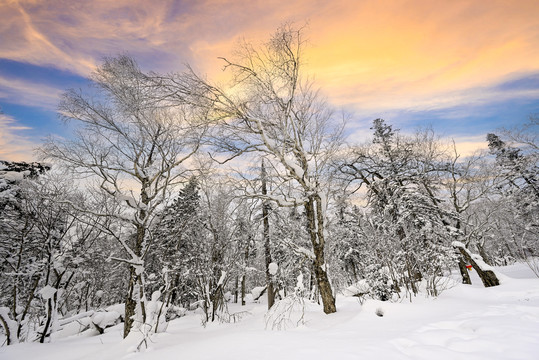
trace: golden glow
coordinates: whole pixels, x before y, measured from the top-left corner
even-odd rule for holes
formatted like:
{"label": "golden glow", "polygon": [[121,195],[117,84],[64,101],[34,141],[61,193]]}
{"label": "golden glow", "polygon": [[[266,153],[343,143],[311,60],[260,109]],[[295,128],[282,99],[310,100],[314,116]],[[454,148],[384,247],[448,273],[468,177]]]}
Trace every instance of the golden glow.
{"label": "golden glow", "polygon": [[[327,93],[340,103],[371,107],[407,105],[410,99],[417,101],[432,99],[447,93],[476,87],[492,85],[518,73],[538,71],[539,67],[539,7],[536,1],[520,1],[514,2],[494,1],[487,3],[475,1],[392,1],[393,7],[384,6],[381,2],[361,2],[364,6],[357,6],[355,2],[342,3],[342,9],[333,17],[328,16],[312,23],[313,37],[315,45],[309,52],[309,61],[311,68],[325,87]],[[322,24],[334,24],[324,29]],[[398,103],[389,104],[392,100]]]}
{"label": "golden glow", "polygon": [[0,114],[0,159],[4,160],[19,161],[32,161],[32,149],[37,145],[23,135],[25,130],[30,130],[29,128],[16,125],[16,121],[12,118],[4,114]]}

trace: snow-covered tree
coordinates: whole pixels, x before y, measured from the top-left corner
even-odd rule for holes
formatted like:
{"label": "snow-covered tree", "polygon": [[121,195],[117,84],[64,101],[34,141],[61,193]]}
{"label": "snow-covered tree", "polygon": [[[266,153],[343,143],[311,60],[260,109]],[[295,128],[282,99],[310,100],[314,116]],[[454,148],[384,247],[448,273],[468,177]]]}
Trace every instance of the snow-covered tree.
{"label": "snow-covered tree", "polygon": [[414,293],[419,292],[418,283],[423,280],[427,280],[427,289],[432,295],[437,293],[437,280],[453,263],[455,253],[451,246],[451,231],[449,230],[454,214],[445,207],[439,195],[440,184],[447,167],[445,163],[440,161],[443,154],[433,136],[432,132],[426,131],[410,137],[402,136],[382,119],[378,119],[373,122],[373,145],[358,147],[352,150],[351,160],[345,159],[340,165],[341,171],[355,181],[366,187],[372,226],[371,232],[377,239],[386,245],[379,250],[385,255],[380,257],[386,262],[381,265],[395,274],[393,288],[397,291],[402,286]]}
{"label": "snow-covered tree", "polygon": [[99,194],[94,197],[99,201],[93,209],[81,209],[90,211],[104,219],[113,218],[120,222],[121,226],[101,227],[122,246],[123,254],[114,258],[129,265],[129,282],[126,296],[124,337],[128,335],[135,321],[140,325],[146,322],[145,306],[146,302],[144,272],[144,259],[151,250],[153,241],[150,229],[159,208],[166,202],[171,188],[181,180],[181,166],[199,147],[201,133],[205,125],[205,114],[188,106],[171,108],[159,103],[152,94],[152,87],[147,75],[141,71],[135,61],[127,56],[107,59],[92,75],[93,93],[74,90],[65,93],[59,107],[60,112],[65,120],[74,123],[77,129],[72,139],[51,139],[40,149],[44,158],[58,162],[72,171],[73,176],[83,179]]}
{"label": "snow-covered tree", "polygon": [[539,123],[539,119],[532,116],[523,127],[502,131],[503,138],[495,134],[488,134],[487,139],[490,152],[495,156],[496,168],[498,174],[496,186],[498,194],[493,203],[497,210],[497,216],[491,217],[497,231],[493,233],[493,237],[500,237],[505,241],[508,249],[518,258],[526,261],[539,277],[539,246],[537,240],[539,236],[539,221],[537,215],[539,211],[539,142],[537,138]]}
{"label": "snow-covered tree", "polygon": [[42,276],[43,245],[39,232],[36,228],[35,214],[28,211],[26,202],[30,200],[25,189],[25,178],[35,178],[51,168],[38,163],[23,163],[0,161],[0,320],[6,335],[8,345],[27,339],[25,328],[30,316],[36,315],[36,311],[33,307]]}
{"label": "snow-covered tree", "polygon": [[180,190],[170,204],[165,207],[159,215],[160,219],[154,225],[154,237],[158,239],[159,245],[149,257],[148,262],[148,272],[152,279],[157,285],[154,289],[164,288],[164,300],[167,304],[188,306],[198,300],[197,276],[202,272],[205,265],[205,253],[207,253],[207,244],[208,232],[206,227],[197,178],[193,176],[189,180],[185,187]]}
{"label": "snow-covered tree", "polygon": [[[72,309],[68,300],[70,292],[78,279],[81,260],[97,234],[91,225],[79,223],[78,213],[68,206],[69,201],[81,203],[81,196],[63,174],[50,172],[37,178],[24,180],[18,184],[16,206],[5,206],[2,212],[2,230],[0,250],[2,257],[2,271],[0,275],[3,291],[9,297],[2,297],[2,306],[7,304],[8,315],[16,324],[16,332],[9,331],[9,342],[16,340],[38,340],[43,343],[57,327],[57,320],[60,315],[68,312]],[[36,330],[38,337],[34,337]]]}
{"label": "snow-covered tree", "polygon": [[335,300],[328,276],[325,257],[326,237],[326,210],[330,182],[328,169],[330,160],[342,144],[342,122],[337,120],[329,106],[324,102],[312,83],[306,80],[302,75],[304,39],[302,30],[284,25],[263,46],[257,47],[245,42],[238,48],[234,59],[224,59],[226,69],[230,71],[233,78],[231,87],[227,89],[215,86],[193,72],[159,79],[159,83],[170,102],[197,104],[208,111],[213,119],[218,122],[214,144],[217,148],[237,156],[246,152],[256,151],[265,155],[267,163],[278,175],[279,183],[270,194],[260,197],[283,206],[299,206],[304,208],[307,220],[313,264],[316,280],[324,306],[324,313],[335,313]]}

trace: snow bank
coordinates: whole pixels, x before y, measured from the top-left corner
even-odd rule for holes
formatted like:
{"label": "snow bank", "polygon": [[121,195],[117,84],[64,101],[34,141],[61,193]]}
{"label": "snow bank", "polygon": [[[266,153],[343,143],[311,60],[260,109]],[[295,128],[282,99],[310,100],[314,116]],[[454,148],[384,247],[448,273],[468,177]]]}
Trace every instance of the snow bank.
{"label": "snow bank", "polygon": [[110,312],[115,312],[119,313],[122,318],[126,317],[125,316],[125,304],[121,303],[123,304],[115,304],[105,308],[105,311]]}

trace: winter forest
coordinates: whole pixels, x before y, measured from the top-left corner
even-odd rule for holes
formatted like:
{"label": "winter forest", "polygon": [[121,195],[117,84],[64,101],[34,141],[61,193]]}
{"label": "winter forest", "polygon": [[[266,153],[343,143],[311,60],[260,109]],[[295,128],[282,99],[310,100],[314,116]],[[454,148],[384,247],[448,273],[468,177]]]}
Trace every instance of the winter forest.
{"label": "winter forest", "polygon": [[462,157],[454,143],[428,128],[405,134],[383,118],[371,121],[371,139],[360,143],[348,138],[344,127],[348,115],[329,105],[311,77],[303,73],[305,38],[303,30],[285,24],[260,45],[242,41],[231,55],[221,59],[228,81],[219,83],[197,72],[195,64],[175,73],[144,72],[128,54],[107,58],[92,74],[88,88],[66,90],[57,111],[72,132],[71,138],[49,138],[36,152],[38,163],[0,161],[0,341],[4,349],[19,343],[53,343],[68,335],[103,334],[115,327],[123,338],[134,339],[135,352],[147,349],[172,323],[195,315],[201,331],[216,324],[239,324],[250,315],[249,304],[264,306],[262,330],[291,330],[303,324],[312,305],[324,318],[340,312],[339,302],[365,304],[419,303],[442,297],[454,287],[504,288],[504,277],[495,269],[519,264],[539,278],[539,166],[538,117],[532,113],[525,127],[494,129],[485,139],[489,150]]}

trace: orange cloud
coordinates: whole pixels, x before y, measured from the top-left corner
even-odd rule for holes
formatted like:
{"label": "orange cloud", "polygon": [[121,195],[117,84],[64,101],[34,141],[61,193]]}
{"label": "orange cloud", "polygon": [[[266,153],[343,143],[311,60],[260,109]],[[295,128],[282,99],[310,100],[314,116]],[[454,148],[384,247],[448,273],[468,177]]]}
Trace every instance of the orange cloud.
{"label": "orange cloud", "polygon": [[339,2],[340,6],[335,12],[326,14],[325,18],[312,20],[313,40],[316,46],[309,51],[309,65],[331,98],[342,104],[358,103],[362,106],[394,106],[393,100],[402,105],[408,102],[428,102],[445,94],[475,87],[492,85],[504,80],[517,73],[539,71],[539,13],[536,1],[520,1],[516,2],[492,1],[488,3],[469,1],[392,1],[390,7],[384,2],[375,1],[356,3],[358,2]]}
{"label": "orange cloud", "polygon": [[282,21],[294,21],[298,24],[310,23],[306,33],[312,46],[306,52],[307,70],[315,75],[319,84],[334,103],[362,109],[374,109],[392,107],[421,108],[442,107],[455,101],[465,100],[468,89],[491,86],[519,74],[539,71],[539,12],[536,0],[503,1],[441,0],[400,0],[386,1],[372,0],[294,1],[272,0],[248,1],[215,0],[195,1],[95,0],[90,2],[65,0],[12,0],[0,4],[0,57],[39,65],[59,67],[86,76],[104,55],[114,55],[127,50],[147,68],[162,71],[180,70],[185,61],[211,77],[219,74],[222,64],[216,57],[229,55],[237,39],[242,36],[255,41],[264,40]]}

